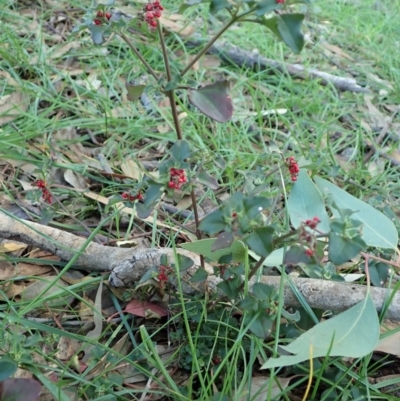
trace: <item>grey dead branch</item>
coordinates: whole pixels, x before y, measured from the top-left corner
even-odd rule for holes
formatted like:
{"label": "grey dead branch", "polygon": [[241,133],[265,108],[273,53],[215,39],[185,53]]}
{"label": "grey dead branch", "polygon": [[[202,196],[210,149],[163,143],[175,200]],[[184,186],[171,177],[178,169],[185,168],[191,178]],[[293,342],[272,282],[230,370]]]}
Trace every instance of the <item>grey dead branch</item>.
{"label": "grey dead branch", "polygon": [[[225,41],[219,41],[211,46],[207,53],[217,56],[227,63],[233,63],[237,65],[253,69],[264,70],[279,71],[301,79],[318,79],[322,85],[332,85],[337,89],[341,91],[360,92],[367,93],[371,92],[366,88],[360,86],[354,78],[336,76],[329,73],[312,68],[306,68],[299,64],[294,64],[286,63],[267,58],[257,53],[242,49]],[[188,47],[199,47],[205,44],[205,40],[195,35],[185,42]]]}
{"label": "grey dead branch", "polygon": [[[129,287],[140,280],[151,267],[159,265],[162,255],[166,255],[170,263],[174,263],[175,257],[173,249],[167,248],[138,249],[118,248],[100,245],[93,242],[84,247],[86,240],[70,233],[54,228],[27,221],[20,221],[0,211],[0,238],[18,241],[37,247],[55,254],[65,261],[71,260],[79,250],[84,249],[76,261],[73,268],[89,271],[110,272],[109,283],[116,287]],[[297,278],[292,280],[311,307],[326,310],[339,311],[346,310],[364,299],[367,291],[366,286],[305,278]],[[217,285],[219,281],[215,276],[210,275],[205,283],[191,283],[190,279],[198,268],[194,267],[187,270],[182,274],[183,292],[188,295],[200,291],[217,291]],[[382,288],[371,288],[371,296],[376,307],[379,312],[390,294],[390,290]],[[400,321],[400,295],[395,293],[385,318]],[[285,306],[299,306],[300,304],[287,283],[284,292],[284,300]],[[261,281],[278,289],[280,284],[280,277],[274,276],[262,276]],[[179,248],[178,253],[192,259],[196,266],[199,266],[199,256],[191,252]],[[212,273],[212,266],[206,266],[207,272]]]}

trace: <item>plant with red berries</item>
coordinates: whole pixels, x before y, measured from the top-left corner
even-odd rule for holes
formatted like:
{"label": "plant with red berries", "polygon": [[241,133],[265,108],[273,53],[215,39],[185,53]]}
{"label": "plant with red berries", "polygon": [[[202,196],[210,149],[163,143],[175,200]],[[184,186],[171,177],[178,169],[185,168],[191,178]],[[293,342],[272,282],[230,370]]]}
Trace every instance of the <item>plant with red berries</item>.
{"label": "plant with red berries", "polygon": [[52,204],[52,196],[46,185],[45,181],[38,179],[40,180],[35,181],[32,185],[38,187],[42,194],[42,198],[45,203]]}
{"label": "plant with red berries", "polygon": [[296,183],[298,174],[300,172],[300,168],[299,168],[298,164],[293,156],[291,156],[287,158],[286,162],[291,176],[291,180]]}

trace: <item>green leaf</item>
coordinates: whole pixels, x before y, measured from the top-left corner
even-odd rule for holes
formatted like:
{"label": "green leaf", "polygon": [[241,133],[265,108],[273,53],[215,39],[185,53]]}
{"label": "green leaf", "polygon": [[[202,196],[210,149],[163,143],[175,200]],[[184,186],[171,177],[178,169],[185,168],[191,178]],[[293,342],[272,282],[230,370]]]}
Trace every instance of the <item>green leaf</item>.
{"label": "green leaf", "polygon": [[380,262],[373,261],[371,262],[370,262],[368,267],[370,279],[372,284],[377,287],[382,287],[386,284],[389,274],[390,269],[388,265],[384,263]]}
{"label": "green leaf", "polygon": [[149,180],[148,185],[149,183],[149,185],[145,193],[143,204],[147,208],[151,205],[157,200],[161,197],[162,191],[164,184],[161,184],[154,181]]}
{"label": "green leaf", "polygon": [[189,101],[204,114],[214,120],[223,123],[228,121],[231,119],[233,112],[233,107],[231,98],[228,92],[229,87],[229,83],[226,79],[194,90],[189,91]]}
{"label": "green leaf", "polygon": [[256,298],[260,300],[268,300],[271,298],[274,293],[274,287],[266,284],[264,283],[255,283],[253,286],[251,291]]}
{"label": "green leaf", "polygon": [[225,221],[225,217],[222,211],[220,210],[215,210],[215,211],[205,216],[201,221],[199,227],[200,230],[211,235],[217,233],[226,229],[227,225]]}
{"label": "green leaf", "polygon": [[219,188],[219,185],[216,179],[207,172],[205,171],[201,171],[196,178],[198,182],[205,185],[209,188],[213,190],[215,190]]}
{"label": "green leaf", "polygon": [[243,199],[243,207],[245,212],[246,212],[248,219],[252,220],[264,210],[266,210],[270,205],[270,201],[268,198],[264,197],[256,196],[252,196],[254,197],[247,197]]}
{"label": "green leaf", "polygon": [[282,4],[276,2],[276,0],[263,0],[259,2],[258,1],[255,11],[255,15],[260,16],[262,16],[272,11],[281,9],[283,8]]}
{"label": "green leaf", "polygon": [[272,324],[273,326],[273,321],[270,316],[266,311],[251,311],[246,313],[243,324],[246,326],[255,318],[255,319],[250,325],[249,330],[255,335],[260,338],[265,339],[271,334]]}
{"label": "green leaf", "polygon": [[208,274],[206,270],[200,267],[196,270],[196,273],[191,277],[190,281],[195,283],[204,281],[208,278]]}
{"label": "green leaf", "polygon": [[293,52],[298,53],[301,51],[304,45],[304,39],[303,35],[301,31],[301,25],[304,18],[304,14],[282,14],[282,15],[271,17],[273,18],[263,18],[256,21],[259,23],[267,27],[293,51]]}
{"label": "green leaf", "polygon": [[97,45],[99,45],[103,44],[105,40],[103,35],[105,31],[108,28],[105,26],[92,24],[88,26],[92,39],[93,43]]}
{"label": "green leaf", "polygon": [[137,203],[136,205],[136,209],[137,215],[139,218],[144,220],[145,219],[150,216],[153,211],[154,208],[150,206],[148,207],[141,203]]}
{"label": "green leaf", "polygon": [[10,360],[6,358],[2,358],[0,361],[0,382],[6,379],[14,374],[17,369],[17,364]]}
{"label": "green leaf", "polygon": [[184,255],[178,254],[176,256],[179,268],[180,271],[184,271],[194,266],[194,261],[190,258]]}
{"label": "green leaf", "polygon": [[273,250],[273,237],[274,229],[269,226],[265,227],[255,228],[254,231],[243,240],[249,247],[252,250],[257,254],[262,257],[267,257]]}
{"label": "green leaf", "polygon": [[177,140],[172,147],[169,152],[174,160],[177,162],[182,162],[191,155],[190,148],[188,142],[185,140]]}
{"label": "green leaf", "polygon": [[214,252],[221,249],[225,249],[230,247],[234,240],[234,237],[231,231],[225,231],[221,233],[220,233],[217,238],[213,243],[211,251]]}
{"label": "green leaf", "polygon": [[321,220],[317,227],[319,230],[325,233],[329,233],[330,229],[329,221],[329,217],[326,210],[323,198],[320,192],[308,175],[306,169],[301,169],[296,182],[293,186],[287,201],[287,205],[291,223],[296,230],[305,220],[317,217]]}
{"label": "green leaf", "polygon": [[242,242],[237,240],[233,242],[230,247],[213,252],[212,247],[216,239],[206,239],[188,243],[180,244],[180,247],[199,254],[213,261],[217,262],[222,256],[232,254],[234,262],[241,262],[245,260],[246,248]]}
{"label": "green leaf", "polygon": [[336,265],[340,265],[348,261],[352,258],[359,254],[362,250],[366,248],[366,244],[360,235],[350,239],[332,230],[329,235],[328,257],[331,262]]}
{"label": "green leaf", "polygon": [[[313,177],[316,184],[322,193],[329,194],[340,209],[350,209],[354,212],[351,217],[363,223],[362,238],[368,246],[384,248],[397,249],[398,237],[398,233],[395,226],[392,221],[383,214],[368,204],[354,197],[330,182],[319,177]],[[340,217],[340,213],[335,213],[335,217]]]}
{"label": "green leaf", "polygon": [[223,9],[232,7],[230,3],[226,0],[211,0],[209,10],[211,14],[214,14]]}
{"label": "green leaf", "polygon": [[216,285],[224,292],[224,293],[228,298],[232,300],[237,298],[239,294],[239,287],[241,283],[241,279],[237,276],[227,280],[223,281]]}
{"label": "green leaf", "polygon": [[128,100],[133,101],[135,101],[139,99],[143,92],[146,86],[144,85],[136,85],[132,84],[127,81],[125,83],[126,88],[128,92],[127,96]]}
{"label": "green leaf", "polygon": [[293,355],[286,355],[279,358],[270,358],[262,367],[263,369],[286,366],[290,366],[313,358],[323,357],[328,354],[333,357],[336,356],[356,358],[362,357],[372,352],[378,342],[380,333],[379,319],[373,302],[368,292],[364,301],[357,304],[346,311],[330,319],[318,324],[295,340],[287,346],[281,346],[284,350]]}
{"label": "green leaf", "polygon": [[282,39],[285,43],[293,52],[298,53],[301,51],[304,45],[304,37],[301,30],[301,25],[304,18],[304,14],[282,14],[278,20],[277,27]]}

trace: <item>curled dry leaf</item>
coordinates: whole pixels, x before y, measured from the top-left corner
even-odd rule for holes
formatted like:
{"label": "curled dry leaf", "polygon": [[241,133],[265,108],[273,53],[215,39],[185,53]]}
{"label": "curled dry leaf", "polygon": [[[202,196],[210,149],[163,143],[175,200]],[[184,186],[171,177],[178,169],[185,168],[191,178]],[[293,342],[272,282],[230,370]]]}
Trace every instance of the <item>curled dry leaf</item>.
{"label": "curled dry leaf", "polygon": [[29,103],[29,96],[24,93],[20,92],[14,92],[11,94],[0,97],[0,125],[8,123],[18,118],[21,114],[25,113],[28,107]]}

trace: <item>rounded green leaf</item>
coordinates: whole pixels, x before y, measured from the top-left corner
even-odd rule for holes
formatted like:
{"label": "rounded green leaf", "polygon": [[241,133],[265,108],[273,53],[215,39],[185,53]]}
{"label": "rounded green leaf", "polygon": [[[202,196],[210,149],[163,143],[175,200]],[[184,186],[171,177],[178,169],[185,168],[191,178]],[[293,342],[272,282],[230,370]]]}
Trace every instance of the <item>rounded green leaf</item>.
{"label": "rounded green leaf", "polygon": [[301,30],[301,25],[304,18],[304,14],[283,14],[269,18],[261,17],[257,22],[267,27],[293,51],[293,52],[298,53],[301,51],[304,45],[304,37]]}
{"label": "rounded green leaf", "polygon": [[296,182],[293,186],[287,201],[287,205],[291,223],[296,230],[306,220],[314,217],[318,217],[320,221],[317,227],[319,230],[325,233],[329,233],[330,229],[329,221],[329,217],[326,211],[324,200],[320,192],[308,175],[306,169],[301,169]]}
{"label": "rounded green leaf", "polygon": [[276,2],[278,1],[275,0],[263,0],[259,2],[258,2],[256,7],[255,14],[256,15],[258,16],[262,16],[270,12],[275,10],[282,9],[282,4]]}
{"label": "rounded green leaf", "polygon": [[215,211],[205,216],[201,221],[199,227],[200,230],[204,232],[212,235],[224,230],[228,227],[225,221],[225,217],[222,211],[220,210],[215,210]]}
{"label": "rounded green leaf", "polygon": [[17,369],[17,364],[10,360],[3,358],[0,361],[0,381],[2,381],[13,375]]}
{"label": "rounded green leaf", "polygon": [[[372,246],[382,248],[397,249],[398,237],[398,233],[395,226],[391,220],[370,205],[356,198],[330,182],[319,177],[315,177],[314,181],[322,193],[330,195],[339,209],[349,209],[354,212],[351,217],[363,223],[362,234],[362,238],[368,246]],[[340,213],[336,212],[334,217],[340,217]]]}
{"label": "rounded green leaf", "polygon": [[189,99],[192,104],[199,109],[202,113],[216,121],[221,123],[229,121],[231,119],[233,112],[233,107],[231,98],[228,92],[229,87],[229,83],[226,79],[222,81],[219,81],[201,88],[189,91]]}
{"label": "rounded green leaf", "polygon": [[330,319],[318,324],[299,337],[287,346],[282,346],[283,349],[293,355],[286,355],[279,358],[271,358],[261,367],[264,369],[276,367],[289,366],[308,360],[312,358],[324,357],[328,355],[356,358],[362,357],[372,352],[378,342],[380,333],[380,326],[376,308],[369,294],[367,294],[365,300],[356,305],[344,312]]}
{"label": "rounded green leaf", "polygon": [[274,229],[269,226],[265,227],[255,228],[254,231],[243,240],[248,245],[250,249],[260,256],[264,258],[268,256],[273,250],[273,237]]}
{"label": "rounded green leaf", "polygon": [[173,159],[178,162],[182,162],[191,155],[189,144],[187,141],[183,140],[179,140],[174,143],[174,144],[170,150],[170,153]]}

